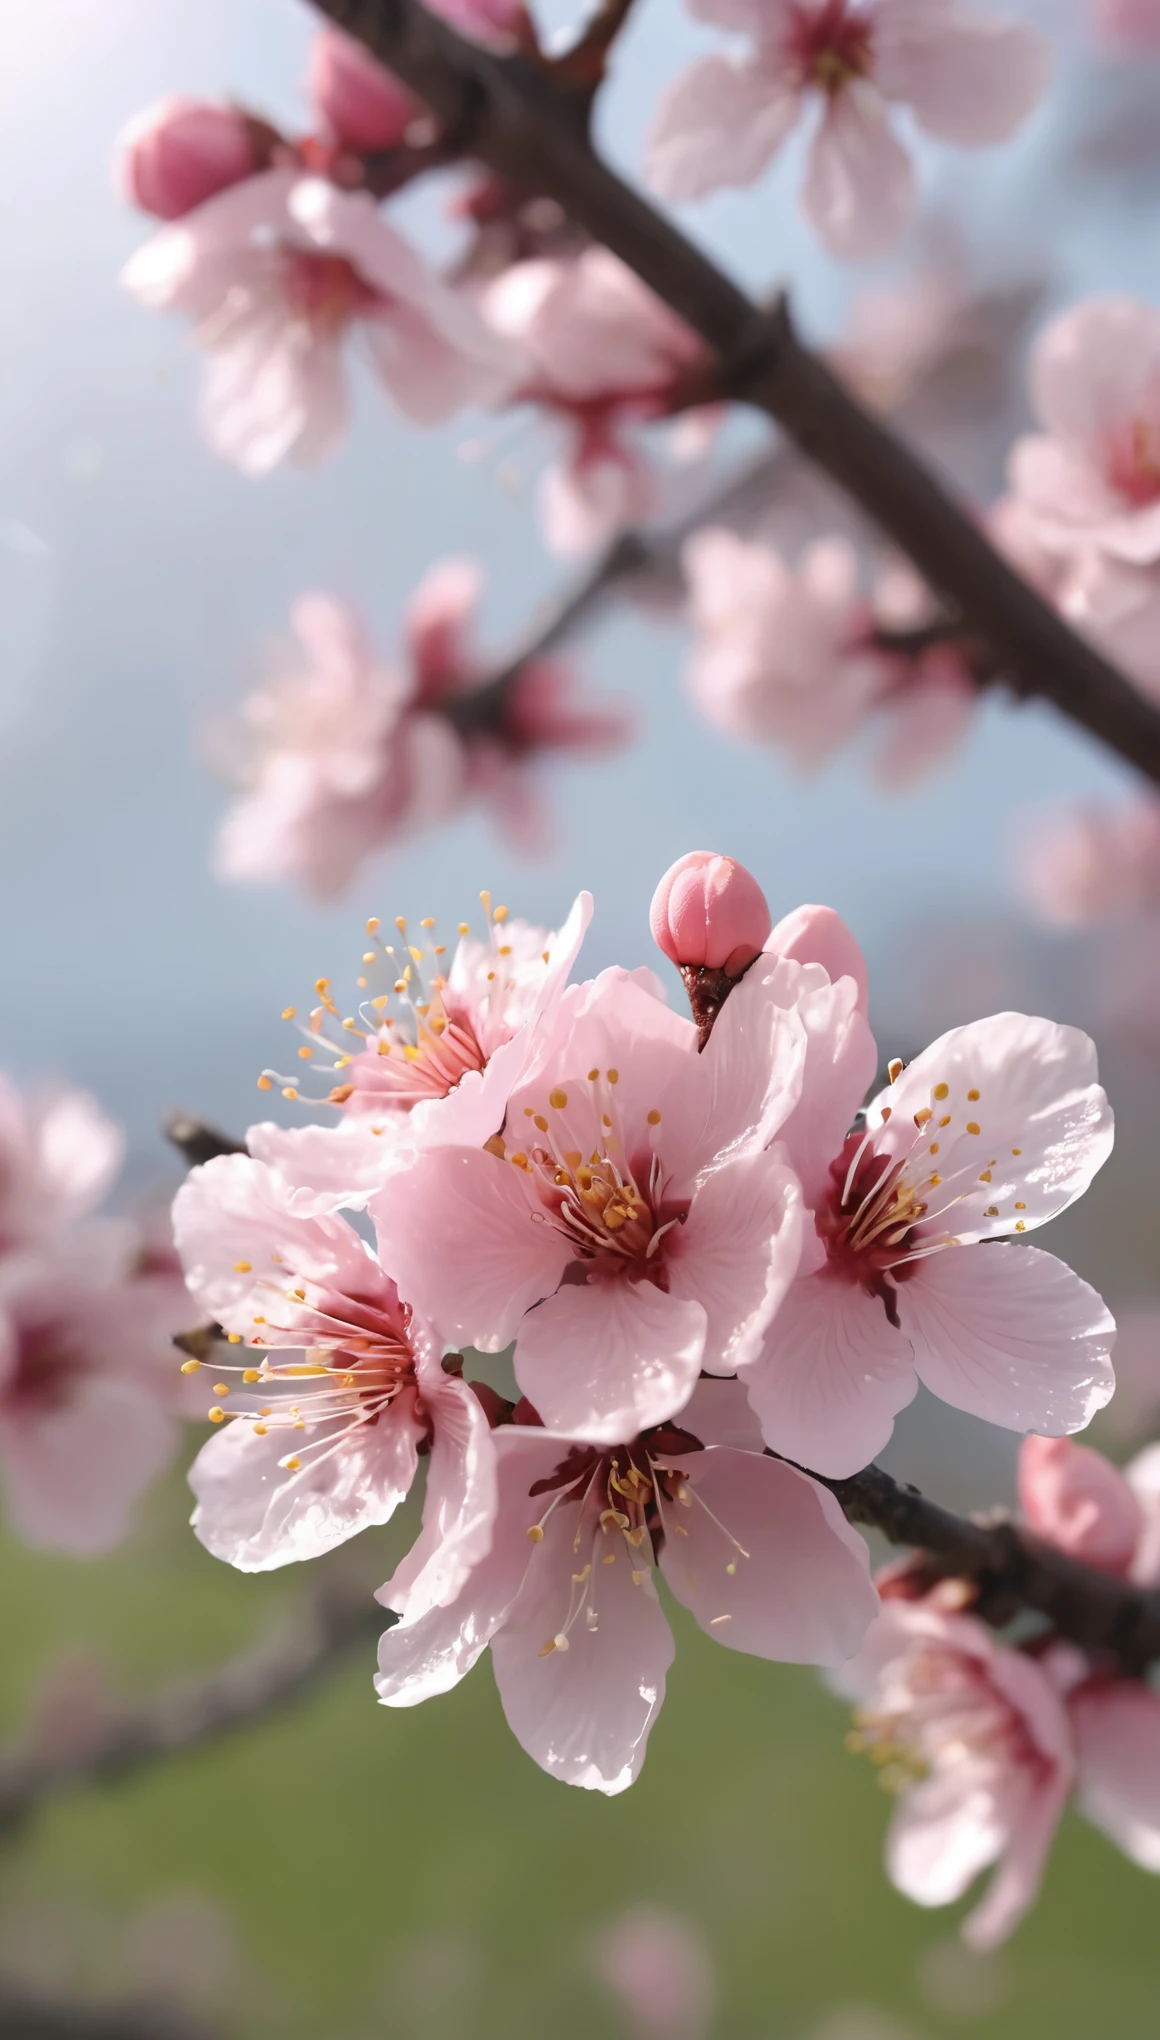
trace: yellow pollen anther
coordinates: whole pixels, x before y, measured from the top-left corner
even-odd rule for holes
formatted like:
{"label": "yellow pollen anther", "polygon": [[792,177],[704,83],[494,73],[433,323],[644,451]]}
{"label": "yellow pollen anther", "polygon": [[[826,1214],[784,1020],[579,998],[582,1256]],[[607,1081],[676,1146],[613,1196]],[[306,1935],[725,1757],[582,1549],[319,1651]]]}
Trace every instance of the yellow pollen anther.
{"label": "yellow pollen anther", "polygon": [[252,1428],[254,1435],[263,1436],[268,1435],[268,1426],[260,1422],[255,1422]]}
{"label": "yellow pollen anther", "polygon": [[367,919],[365,926],[365,931],[368,936],[374,935],[377,931],[381,924],[380,916],[372,916]]}
{"label": "yellow pollen anther", "polygon": [[479,897],[484,907],[486,913],[491,914],[491,897],[489,889],[481,889]]}
{"label": "yellow pollen anther", "polygon": [[932,1095],[936,1101],[941,1101],[946,1099],[949,1094],[949,1086],[945,1082],[941,1082],[934,1087]]}
{"label": "yellow pollen anther", "polygon": [[548,1132],[548,1121],[542,1115],[536,1114],[533,1122],[537,1129],[543,1132]]}
{"label": "yellow pollen anther", "polygon": [[891,1083],[895,1082],[902,1073],[904,1066],[902,1059],[895,1057],[888,1062],[888,1076]]}
{"label": "yellow pollen anther", "polygon": [[549,1095],[549,1102],[554,1110],[564,1110],[567,1105],[567,1093],[559,1088],[554,1088]]}
{"label": "yellow pollen anther", "polygon": [[1011,1150],[1013,1156],[1020,1156],[1022,1153],[1022,1148],[1016,1147]]}
{"label": "yellow pollen anther", "polygon": [[970,1135],[978,1136],[981,1130],[979,1124],[973,1121],[967,1123],[966,1130]]}
{"label": "yellow pollen anther", "polygon": [[654,1108],[647,1113],[647,1123],[652,1126],[658,1125],[661,1120],[661,1113]]}
{"label": "yellow pollen anther", "polygon": [[1026,1230],[1026,1226],[1023,1220],[1016,1221],[1015,1230],[1016,1232],[1021,1233]]}
{"label": "yellow pollen anther", "polygon": [[544,1535],[543,1529],[539,1524],[535,1524],[528,1527],[526,1534],[529,1540],[534,1543],[538,1543],[543,1541]]}
{"label": "yellow pollen anther", "polygon": [[616,1554],[614,1552],[605,1555],[602,1559],[602,1564],[607,1566],[615,1563]]}
{"label": "yellow pollen anther", "polygon": [[987,1208],[984,1215],[991,1217],[999,1216],[999,1208],[993,1205]]}
{"label": "yellow pollen anther", "polygon": [[588,1082],[596,1082],[599,1078],[599,1069],[593,1068],[588,1073]]}
{"label": "yellow pollen anther", "polygon": [[227,1396],[230,1392],[229,1385],[222,1382],[215,1382],[213,1391],[217,1396],[222,1397]]}
{"label": "yellow pollen anther", "polygon": [[257,1087],[266,1092],[272,1088],[272,1082],[270,1078],[263,1073],[257,1080]]}
{"label": "yellow pollen anther", "polygon": [[296,1087],[287,1085],[282,1087],[282,1095],[289,1100],[296,1100],[299,1094]]}
{"label": "yellow pollen anther", "polygon": [[181,1364],[180,1371],[184,1374],[193,1374],[200,1370],[201,1363],[197,1358],[190,1358]]}
{"label": "yellow pollen anther", "polygon": [[234,1263],[234,1271],[241,1274],[248,1273],[252,1271],[252,1263],[247,1259],[240,1259]]}
{"label": "yellow pollen anther", "polygon": [[396,994],[401,995],[407,991],[407,980],[405,976],[395,981],[394,988]]}
{"label": "yellow pollen anther", "polygon": [[889,1120],[892,1114],[892,1107],[888,1105],[882,1108],[881,1115],[883,1123]]}
{"label": "yellow pollen anther", "polygon": [[607,1073],[607,1077],[610,1084],[614,1085],[618,1082],[619,1072],[615,1069],[609,1069]]}
{"label": "yellow pollen anther", "polygon": [[1021,1211],[1026,1209],[1026,1203],[1022,1201],[1016,1201],[1014,1208]]}
{"label": "yellow pollen anther", "polygon": [[941,1186],[942,1178],[936,1174],[932,1174],[930,1181],[931,1187],[937,1188]]}
{"label": "yellow pollen anther", "polygon": [[248,1368],[243,1371],[242,1379],[245,1384],[252,1384],[258,1382],[262,1378],[260,1370],[252,1368]]}
{"label": "yellow pollen anther", "polygon": [[400,934],[406,934],[407,924],[406,916],[395,916],[395,925]]}
{"label": "yellow pollen anther", "polygon": [[235,1332],[227,1333],[227,1338],[229,1343],[240,1343],[242,1335]]}
{"label": "yellow pollen anther", "polygon": [[980,1097],[980,1091],[976,1088],[968,1089],[967,1097],[969,1102],[977,1102]]}
{"label": "yellow pollen anther", "polygon": [[422,919],[420,924],[424,929],[429,930],[434,928],[436,924],[435,917],[427,916]]}
{"label": "yellow pollen anther", "polygon": [[990,1183],[992,1179],[992,1173],[990,1168],[989,1168],[980,1173],[978,1181]]}
{"label": "yellow pollen anther", "polygon": [[944,1128],[951,1123],[951,1115],[947,1115],[939,1119],[939,1127]]}
{"label": "yellow pollen anther", "polygon": [[319,977],[314,984],[314,990],[318,996],[324,997],[329,993],[331,981],[326,977]]}
{"label": "yellow pollen anther", "polygon": [[527,1156],[523,1151],[518,1151],[510,1157],[511,1164],[526,1171],[529,1165]]}
{"label": "yellow pollen anther", "polygon": [[608,1114],[602,1115],[602,1122],[606,1129],[610,1129],[612,1126],[612,1118]]}
{"label": "yellow pollen anther", "polygon": [[218,1406],[211,1407],[207,1413],[209,1422],[216,1424],[222,1423],[225,1419],[225,1412]]}
{"label": "yellow pollen anther", "polygon": [[933,1116],[931,1109],[925,1107],[914,1113],[914,1121],[917,1126],[921,1126],[927,1123]]}
{"label": "yellow pollen anther", "polygon": [[291,1455],[281,1462],[285,1469],[292,1472],[295,1472],[300,1469],[301,1463],[300,1458],[296,1455]]}
{"label": "yellow pollen anther", "polygon": [[731,1561],[725,1567],[728,1576],[735,1576],[737,1571],[736,1562]]}
{"label": "yellow pollen anther", "polygon": [[500,923],[507,919],[510,910],[503,904],[494,908],[492,917],[495,922]]}
{"label": "yellow pollen anther", "polygon": [[940,1144],[936,1141],[932,1141],[930,1145],[929,1151],[932,1156],[938,1153]]}
{"label": "yellow pollen anther", "polygon": [[310,1060],[314,1053],[313,1048],[309,1045],[304,1045],[299,1047],[297,1053],[300,1059],[306,1060]]}
{"label": "yellow pollen anther", "polygon": [[469,925],[465,922],[460,922],[457,926],[457,933],[461,936],[466,936],[469,932]]}
{"label": "yellow pollen anther", "polygon": [[283,1010],[281,1017],[285,1021],[289,1021],[294,1019],[297,1014],[297,1009],[293,1006],[289,1006]]}
{"label": "yellow pollen anther", "polygon": [[251,1321],[255,1324],[265,1324],[266,1320],[264,1316],[256,1313]]}

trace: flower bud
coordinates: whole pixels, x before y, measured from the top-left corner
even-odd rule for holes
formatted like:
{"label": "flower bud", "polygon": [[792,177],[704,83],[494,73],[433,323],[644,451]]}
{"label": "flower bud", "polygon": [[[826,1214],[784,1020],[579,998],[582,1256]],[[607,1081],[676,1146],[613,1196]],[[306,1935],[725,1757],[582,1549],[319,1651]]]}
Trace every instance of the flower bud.
{"label": "flower bud", "polygon": [[1098,1451],[1074,1444],[1070,1438],[1046,1438],[1033,1435],[1023,1439],[1018,1470],[1019,1499],[1027,1524],[1038,1536],[1073,1557],[1112,1574],[1128,1571],[1143,1529],[1143,1516],[1137,1496],[1117,1468]]}
{"label": "flower bud", "polygon": [[383,150],[398,146],[415,115],[416,103],[398,78],[374,59],[360,43],[339,30],[327,28],[315,37],[310,52],[308,90],[315,110],[332,140],[355,153]]}
{"label": "flower bud", "polygon": [[868,975],[864,956],[853,934],[837,912],[828,906],[802,905],[784,917],[773,930],[765,946],[770,953],[802,964],[817,963],[825,969],[832,983],[845,976],[853,978],[858,986],[858,1005],[865,1012],[868,992]]}
{"label": "flower bud", "polygon": [[747,869],[732,859],[697,850],[679,859],[666,873],[655,891],[650,910],[650,927],[659,947],[675,964],[724,969],[729,976],[739,976],[761,951],[771,928],[770,912],[762,891]]}
{"label": "flower bud", "polygon": [[121,194],[144,211],[164,220],[178,219],[223,190],[255,174],[259,167],[251,125],[244,114],[230,108],[176,96],[163,99],[134,118],[122,131],[117,143],[116,176]]}

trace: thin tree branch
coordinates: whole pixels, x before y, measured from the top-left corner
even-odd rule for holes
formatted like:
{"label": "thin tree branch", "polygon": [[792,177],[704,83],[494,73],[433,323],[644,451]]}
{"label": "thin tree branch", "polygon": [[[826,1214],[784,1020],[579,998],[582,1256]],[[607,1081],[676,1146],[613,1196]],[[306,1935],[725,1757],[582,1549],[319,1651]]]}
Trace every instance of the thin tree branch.
{"label": "thin tree branch", "polygon": [[139,2001],[97,2003],[54,1997],[0,1979],[0,2040],[208,2040],[220,2031],[179,2007]]}
{"label": "thin tree branch", "polygon": [[66,1752],[41,1747],[34,1731],[0,1753],[0,1832],[15,1827],[48,1800],[76,1784],[120,1780],[168,1756],[217,1740],[299,1700],[326,1674],[340,1667],[358,1645],[371,1647],[392,1618],[375,1602],[368,1585],[341,1573],[323,1573],[270,1636],[210,1672],[166,1686],[150,1698],[121,1710],[89,1740]]}
{"label": "thin tree branch", "polygon": [[967,513],[891,430],[861,407],[822,360],[800,345],[785,304],[764,313],[675,226],[598,159],[567,95],[553,86],[550,75],[518,54],[504,56],[467,40],[415,0],[314,0],[319,10],[362,41],[422,98],[442,124],[465,136],[465,151],[525,188],[555,200],[576,223],[613,251],[720,354],[726,391],[765,410],[825,472],[849,494],[910,558],[947,608],[992,647],[1007,683],[1021,694],[1045,699],[1160,784],[1160,712],[1083,640],[998,555]]}
{"label": "thin tree branch", "polygon": [[176,1110],[167,1116],[161,1129],[165,1137],[184,1157],[191,1169],[223,1154],[247,1153],[245,1143],[237,1141],[209,1123],[181,1110]]}

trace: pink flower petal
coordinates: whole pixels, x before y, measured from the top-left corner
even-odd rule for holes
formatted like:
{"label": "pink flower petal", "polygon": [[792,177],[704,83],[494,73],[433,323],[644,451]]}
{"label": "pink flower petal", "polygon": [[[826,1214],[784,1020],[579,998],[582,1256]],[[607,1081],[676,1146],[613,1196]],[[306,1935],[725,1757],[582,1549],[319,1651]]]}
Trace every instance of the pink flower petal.
{"label": "pink flower petal", "polygon": [[523,1589],[491,1643],[495,1676],[507,1721],[523,1747],[545,1771],[571,1784],[615,1795],[633,1782],[643,1762],[648,1736],[664,1698],[665,1675],[675,1653],[671,1631],[659,1605],[646,1559],[637,1583],[626,1551],[617,1552],[613,1565],[596,1567],[589,1603],[596,1620],[577,1619],[567,1636],[567,1647],[540,1654],[562,1631],[572,1597],[572,1575],[580,1563],[573,1549],[573,1519],[562,1512],[547,1522],[542,1542],[534,1547]]}
{"label": "pink flower petal", "polygon": [[1015,1816],[1004,1857],[984,1898],[963,1923],[962,1936],[969,1947],[985,1952],[1005,1941],[1036,1900],[1051,1846],[1071,1790],[1070,1768],[1051,1771],[1035,1790],[1029,1791],[1021,1808],[1015,1795],[1006,1809],[1009,1818]]}
{"label": "pink flower petal", "polygon": [[472,1569],[489,1551],[498,1503],[494,1441],[483,1408],[470,1386],[459,1378],[443,1374],[437,1355],[427,1367],[419,1366],[423,1407],[435,1426],[428,1460],[422,1529],[417,1540],[384,1589],[382,1597],[412,1623],[433,1607],[448,1607],[463,1588]]}
{"label": "pink flower petal", "polygon": [[1035,28],[1022,22],[975,17],[957,7],[912,6],[909,0],[884,0],[876,40],[875,83],[888,99],[906,101],[921,128],[940,139],[964,147],[1003,143],[1017,132],[1045,94],[1053,66],[1052,44]]}
{"label": "pink flower petal", "polygon": [[888,1321],[881,1301],[823,1271],[795,1282],[775,1319],[760,1357],[743,1377],[768,1445],[787,1458],[832,1478],[850,1475],[869,1463],[889,1440],[896,1414],[913,1399],[917,1385],[909,1343]]}
{"label": "pink flower petal", "polygon": [[[876,1152],[899,1157],[929,1153],[932,1139],[939,1143],[930,1167],[942,1179],[937,1193],[923,1191],[930,1209],[916,1230],[922,1238],[941,1239],[949,1232],[963,1242],[1033,1229],[1068,1207],[1087,1188],[1112,1149],[1114,1128],[1107,1096],[1098,1084],[1095,1046],[1082,1031],[1023,1014],[1006,1012],[949,1031],[924,1050],[867,1108],[867,1125],[874,1130]],[[926,1159],[909,1171],[920,1177]],[[916,1138],[916,1113],[923,1116]]]}
{"label": "pink flower petal", "polygon": [[527,1316],[521,1327],[514,1359],[517,1381],[548,1427],[579,1439],[613,1444],[678,1414],[689,1397],[701,1367],[706,1335],[706,1311],[699,1302],[669,1295],[651,1283],[615,1278],[565,1285]]}
{"label": "pink flower petal", "polygon": [[448,1147],[419,1153],[406,1171],[391,1175],[373,1200],[370,1209],[404,1297],[439,1326],[449,1340],[485,1351],[499,1351],[514,1339],[525,1311],[555,1291],[573,1250],[550,1225],[535,1223],[532,1205],[513,1167],[482,1150]]}
{"label": "pink flower petal", "polygon": [[755,183],[801,116],[801,96],[796,86],[757,63],[741,62],[721,56],[708,56],[692,64],[665,90],[646,142],[646,180],[662,197],[675,201],[694,199],[725,186],[743,187]]}
{"label": "pink flower petal", "polygon": [[666,1507],[666,1538],[660,1566],[675,1596],[688,1607],[707,1634],[729,1647],[779,1661],[824,1665],[840,1664],[858,1650],[880,1604],[870,1577],[866,1544],[849,1526],[832,1496],[796,1469],[755,1453],[718,1448],[690,1456],[685,1473],[694,1500],[688,1508]]}
{"label": "pink flower petal", "polygon": [[712,1172],[696,1191],[685,1226],[674,1229],[668,1260],[670,1295],[699,1303],[708,1318],[701,1365],[709,1373],[731,1375],[757,1356],[767,1329],[797,1272],[802,1240],[802,1199],[796,1175],[780,1148],[742,1156]]}
{"label": "pink flower petal", "polygon": [[1142,1869],[1160,1873],[1160,1696],[1141,1682],[1126,1681],[1091,1686],[1079,1692],[1070,1704],[1079,1757],[1078,1809]]}
{"label": "pink flower petal", "polygon": [[1101,1298],[1060,1260],[1034,1249],[1001,1243],[939,1251],[917,1264],[914,1278],[898,1286],[898,1314],[903,1330],[912,1343],[917,1374],[931,1391],[953,1406],[1013,1430],[1054,1436],[1080,1431],[1113,1394],[1114,1380],[1110,1358],[1115,1326]]}
{"label": "pink flower petal", "polygon": [[246,1572],[267,1571],[292,1562],[316,1558],[365,1529],[388,1521],[413,1484],[425,1427],[417,1415],[414,1390],[401,1392],[373,1424],[362,1423],[340,1442],[301,1447],[302,1465],[297,1472],[280,1466],[293,1435],[280,1425],[260,1436],[247,1421],[237,1418],[206,1442],[190,1470],[190,1484],[198,1501],[191,1521],[198,1539],[213,1555]]}
{"label": "pink flower petal", "polygon": [[831,97],[810,147],[802,196],[803,209],[832,254],[844,259],[864,259],[886,252],[900,237],[913,207],[914,172],[908,155],[893,133],[881,99],[871,85],[856,81]]}
{"label": "pink flower petal", "polygon": [[61,1406],[0,1417],[0,1481],[10,1526],[23,1541],[34,1548],[88,1558],[109,1551],[127,1535],[139,1497],[170,1461],[176,1442],[176,1426],[163,1405],[131,1380],[96,1375],[75,1384]]}

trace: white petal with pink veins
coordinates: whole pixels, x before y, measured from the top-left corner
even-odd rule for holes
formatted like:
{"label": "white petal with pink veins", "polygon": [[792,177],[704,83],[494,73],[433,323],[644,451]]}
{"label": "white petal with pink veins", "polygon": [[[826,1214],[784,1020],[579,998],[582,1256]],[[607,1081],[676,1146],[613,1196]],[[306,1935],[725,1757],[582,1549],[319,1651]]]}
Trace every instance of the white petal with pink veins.
{"label": "white petal with pink veins", "polygon": [[898,1314],[904,1332],[912,1344],[919,1378],[941,1399],[985,1420],[1018,1431],[1054,1436],[1080,1431],[1112,1396],[1114,1379],[1110,1356],[1116,1328],[1100,1296],[1053,1255],[1009,1243],[947,1248],[918,1263],[914,1277],[898,1287]]}
{"label": "white petal with pink veins", "polygon": [[665,90],[646,142],[646,180],[661,196],[674,201],[694,199],[725,186],[746,187],[758,178],[801,116],[801,93],[794,84],[778,76],[773,67],[710,55],[692,64]]}
{"label": "white petal with pink veins", "polygon": [[928,1047],[867,1108],[876,1154],[908,1158],[906,1177],[928,1206],[916,1229],[920,1240],[951,1236],[965,1242],[1030,1230],[1066,1209],[1087,1187],[1113,1148],[1113,1115],[1097,1077],[1096,1051],[1089,1037],[1080,1030],[1019,1013],[1004,1013],[951,1030]]}
{"label": "white petal with pink veins", "polygon": [[692,1497],[690,1505],[665,1504],[661,1568],[675,1596],[687,1606],[708,1635],[727,1646],[778,1661],[834,1666],[854,1655],[880,1606],[870,1577],[866,1544],[848,1525],[832,1495],[795,1469],[757,1453],[718,1448],[675,1460],[683,1467]]}
{"label": "white petal with pink veins", "polygon": [[515,1337],[525,1310],[555,1291],[574,1250],[548,1223],[536,1223],[532,1204],[513,1166],[482,1150],[447,1147],[419,1153],[405,1173],[395,1172],[372,1201],[371,1211],[400,1286],[400,1293],[438,1325],[448,1340],[498,1352]]}
{"label": "white petal with pink veins", "polygon": [[768,1446],[793,1461],[831,1477],[848,1476],[868,1464],[889,1440],[895,1416],[913,1399],[917,1386],[909,1341],[888,1322],[882,1301],[824,1271],[796,1281],[776,1317],[759,1357],[743,1376]]}
{"label": "white petal with pink veins", "polygon": [[709,1373],[731,1375],[758,1355],[765,1332],[795,1277],[801,1253],[803,1218],[801,1192],[796,1175],[780,1147],[742,1157],[709,1174],[691,1201],[686,1224],[672,1228],[668,1258],[670,1295],[699,1303],[708,1319],[701,1365]]}
{"label": "white petal with pink veins", "polygon": [[658,1602],[647,1557],[643,1558],[636,1578],[627,1547],[617,1550],[612,1565],[595,1565],[585,1608],[569,1629],[566,1648],[543,1649],[561,1634],[573,1597],[572,1575],[584,1561],[573,1550],[574,1514],[562,1511],[546,1523],[543,1540],[535,1546],[523,1588],[491,1644],[495,1675],[506,1719],[523,1747],[546,1772],[574,1785],[615,1795],[633,1782],[643,1762],[648,1734],[664,1699],[666,1673],[674,1655],[673,1637]]}
{"label": "white petal with pink veins", "polygon": [[830,100],[810,147],[802,196],[803,209],[833,255],[846,259],[863,259],[886,252],[900,237],[913,207],[914,175],[910,158],[892,131],[883,102],[873,87],[860,81],[846,86]]}
{"label": "white petal with pink veins", "polygon": [[687,1401],[700,1371],[706,1336],[706,1311],[699,1302],[669,1295],[652,1284],[615,1276],[578,1285],[566,1284],[526,1317],[520,1329],[514,1361],[518,1384],[549,1428],[586,1441],[615,1443],[677,1415]]}
{"label": "white petal with pink veins", "polygon": [[1045,94],[1052,70],[1052,49],[1048,40],[1028,23],[975,17],[957,8],[932,8],[927,0],[917,9],[910,0],[882,0],[875,37],[875,83],[888,99],[906,101],[922,129],[942,140],[963,146],[1001,144],[1017,132]]}
{"label": "white petal with pink veins", "polygon": [[[240,1417],[206,1442],[190,1470],[190,1484],[198,1501],[191,1522],[200,1542],[217,1557],[246,1572],[267,1571],[292,1562],[314,1559],[365,1529],[388,1521],[411,1487],[418,1466],[417,1449],[426,1429],[416,1414],[414,1391],[403,1391],[373,1423],[357,1423],[358,1401],[354,1395],[335,1423],[309,1432],[303,1440],[288,1424],[272,1424],[264,1436]],[[286,1469],[280,1462],[295,1448],[302,1462],[298,1470]],[[350,1423],[349,1434],[339,1440],[336,1433]]]}

